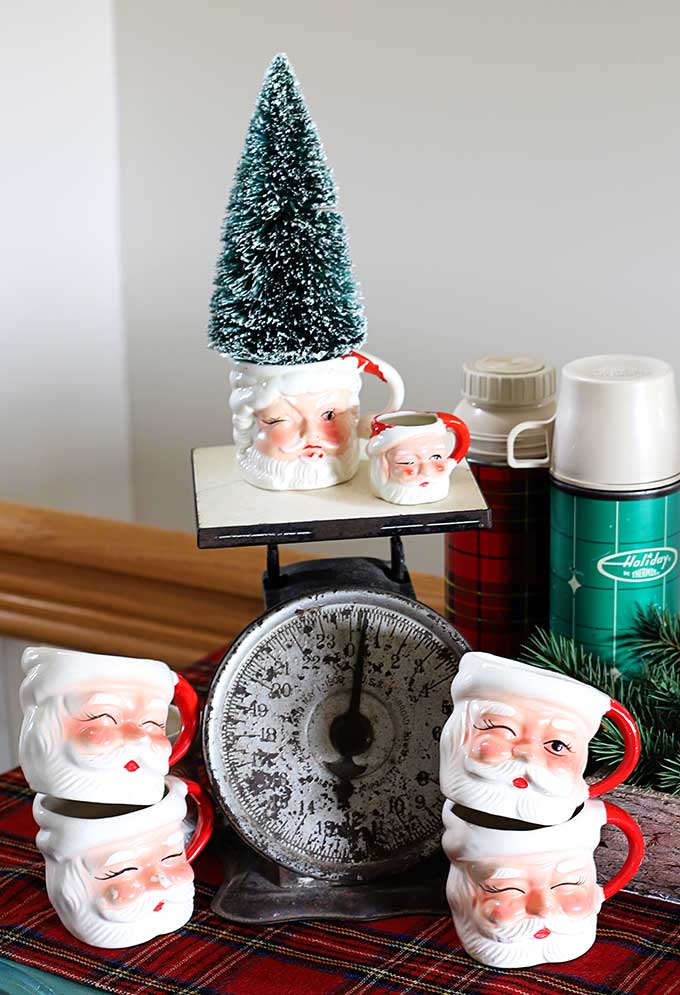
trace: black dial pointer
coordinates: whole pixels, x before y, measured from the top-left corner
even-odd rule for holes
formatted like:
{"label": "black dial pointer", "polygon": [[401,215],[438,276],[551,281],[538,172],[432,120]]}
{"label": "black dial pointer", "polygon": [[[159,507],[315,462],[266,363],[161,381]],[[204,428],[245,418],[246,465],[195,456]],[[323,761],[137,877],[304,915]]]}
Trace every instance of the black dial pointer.
{"label": "black dial pointer", "polygon": [[[366,751],[373,740],[373,729],[369,720],[360,711],[364,669],[366,636],[368,619],[364,614],[361,623],[354,667],[352,686],[349,705],[347,711],[336,716],[332,721],[329,732],[330,741],[340,754],[340,759],[324,763],[328,770],[344,782],[348,782],[366,771],[366,766],[355,763],[353,757]],[[342,789],[346,800],[351,794],[354,787],[350,784],[345,784]]]}

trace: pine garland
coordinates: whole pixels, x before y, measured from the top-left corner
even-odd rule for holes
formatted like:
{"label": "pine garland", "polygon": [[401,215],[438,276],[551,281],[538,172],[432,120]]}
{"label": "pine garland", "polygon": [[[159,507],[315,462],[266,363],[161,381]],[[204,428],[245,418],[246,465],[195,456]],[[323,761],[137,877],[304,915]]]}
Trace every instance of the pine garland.
{"label": "pine garland", "polygon": [[[676,795],[680,794],[680,615],[649,606],[638,610],[630,631],[625,638],[626,647],[636,653],[642,664],[640,673],[623,676],[611,663],[600,659],[572,640],[537,628],[523,647],[521,657],[527,662],[555,670],[594,686],[621,702],[633,715],[641,734],[641,756],[639,764],[629,779],[631,783]],[[616,727],[606,719],[591,743],[591,756],[598,763],[614,766],[623,757],[623,741]]]}

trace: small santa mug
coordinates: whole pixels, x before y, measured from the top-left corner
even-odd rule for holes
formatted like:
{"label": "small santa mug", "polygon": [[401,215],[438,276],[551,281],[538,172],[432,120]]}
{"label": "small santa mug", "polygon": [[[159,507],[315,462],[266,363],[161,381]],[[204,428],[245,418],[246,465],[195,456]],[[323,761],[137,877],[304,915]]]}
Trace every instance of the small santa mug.
{"label": "small santa mug", "polygon": [[[70,801],[39,794],[34,798],[33,815],[39,827],[36,842],[45,859],[47,893],[64,927],[84,943],[106,948],[129,947],[182,927],[192,916],[194,896],[193,871],[190,865],[210,839],[214,820],[212,805],[197,783],[169,776],[164,781],[165,796],[153,805],[143,807],[104,805]],[[198,821],[185,849],[187,794],[195,801]]]}
{"label": "small santa mug", "polygon": [[403,380],[391,365],[367,353],[351,352],[343,357],[313,363],[282,366],[237,362],[230,375],[233,434],[238,465],[245,480],[258,487],[273,490],[302,490],[328,487],[352,479],[359,464],[358,424],[361,372],[371,374],[385,382],[389,390],[387,408],[397,408],[404,400]]}
{"label": "small santa mug", "polygon": [[[460,805],[489,814],[545,826],[568,821],[579,804],[613,789],[632,772],[640,756],[640,736],[632,716],[621,704],[594,688],[562,674],[487,653],[471,651],[463,656],[451,689],[454,708],[442,731],[440,746],[440,785],[444,796]],[[589,786],[583,779],[590,741],[605,716],[621,731],[624,747],[623,761],[603,779]]]}
{"label": "small santa mug", "polygon": [[[172,764],[184,757],[195,735],[199,717],[198,697],[190,684],[161,661],[101,655],[42,647],[30,647],[23,654],[22,665],[25,675],[20,692],[23,719],[19,742],[19,760],[28,784],[35,791],[65,799],[138,805],[152,804],[163,798],[164,778]],[[172,745],[165,731],[170,702],[179,710],[180,729]]]}
{"label": "small santa mug", "polygon": [[366,450],[370,460],[370,487],[374,495],[390,503],[410,505],[440,501],[448,496],[450,472],[468,452],[471,434],[464,422],[455,415],[443,412],[391,411],[376,416],[372,421],[371,433]]}
{"label": "small santa mug", "polygon": [[[645,849],[640,829],[627,813],[612,803],[590,800],[567,822],[557,826],[522,829],[497,828],[488,822],[482,825],[461,819],[450,801],[445,802],[443,813],[444,830],[442,846],[450,862],[446,891],[458,937],[469,955],[483,964],[499,968],[519,968],[574,959],[585,953],[595,941],[598,913],[603,902],[624,887],[639,868]],[[628,854],[622,869],[604,886],[598,885],[593,854],[599,843],[601,827],[609,823],[623,830],[628,842]]]}

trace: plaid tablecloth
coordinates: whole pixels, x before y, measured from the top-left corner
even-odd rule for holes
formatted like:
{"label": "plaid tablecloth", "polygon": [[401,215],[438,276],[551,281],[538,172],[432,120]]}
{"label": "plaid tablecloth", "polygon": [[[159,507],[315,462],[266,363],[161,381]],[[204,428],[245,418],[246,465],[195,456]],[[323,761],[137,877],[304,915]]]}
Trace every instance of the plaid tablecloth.
{"label": "plaid tablecloth", "polygon": [[[314,921],[258,927],[230,924],[211,913],[209,904],[222,874],[216,854],[208,847],[196,862],[196,908],[192,920],[177,933],[128,950],[105,951],[82,944],[64,930],[46,898],[43,862],[33,842],[36,829],[31,816],[31,794],[19,770],[0,775],[0,956],[119,995],[357,995],[483,995],[538,995],[595,993],[607,995],[680,995],[680,907],[622,894],[604,904],[596,944],[585,956],[566,964],[507,972],[480,966],[464,955],[449,918],[419,915],[367,923]],[[219,654],[185,672],[200,692],[205,692]]]}

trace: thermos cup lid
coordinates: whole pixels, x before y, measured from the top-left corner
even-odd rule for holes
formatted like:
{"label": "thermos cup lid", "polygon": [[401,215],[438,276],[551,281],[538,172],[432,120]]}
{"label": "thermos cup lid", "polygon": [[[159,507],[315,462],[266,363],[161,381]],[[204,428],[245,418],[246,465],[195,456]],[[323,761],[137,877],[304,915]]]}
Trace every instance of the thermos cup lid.
{"label": "thermos cup lid", "polygon": [[532,357],[499,355],[483,357],[463,363],[463,395],[471,401],[484,404],[519,405],[538,404],[553,397],[556,390],[556,371],[552,366]]}
{"label": "thermos cup lid", "polygon": [[588,356],[571,362],[563,367],[554,433],[551,472],[558,481],[589,488],[617,491],[660,488],[680,480],[680,415],[673,368],[661,359],[623,354]]}

